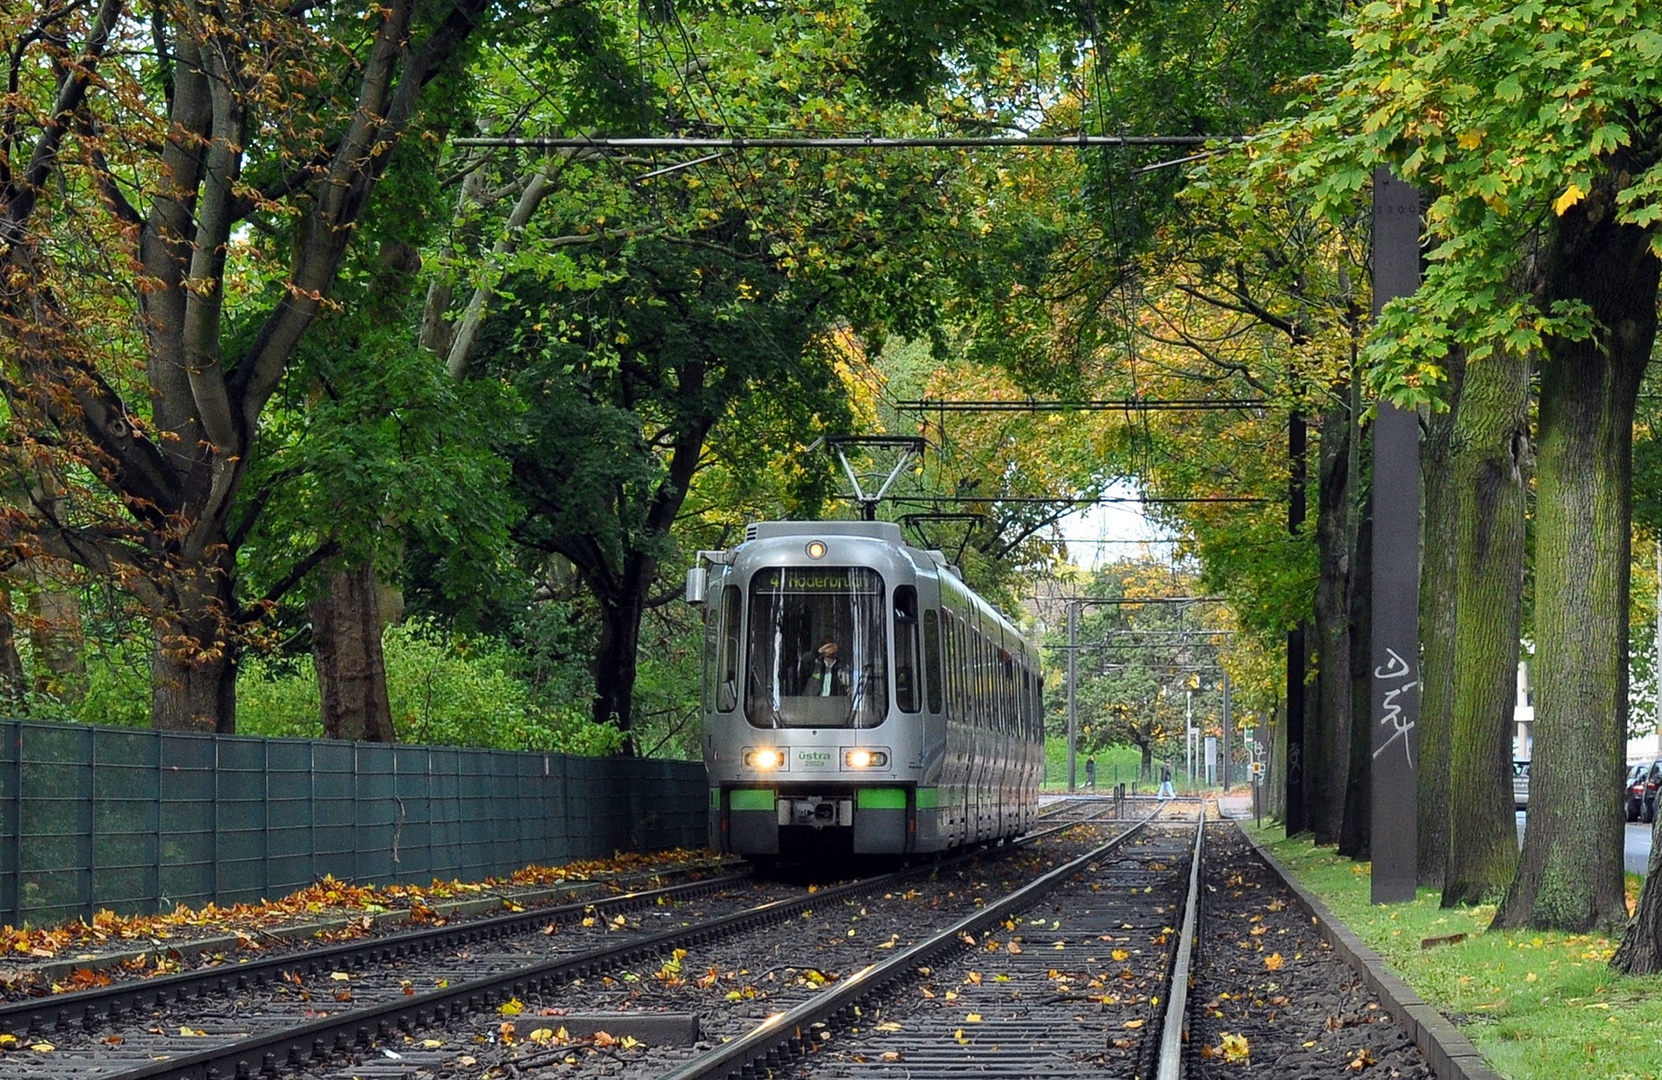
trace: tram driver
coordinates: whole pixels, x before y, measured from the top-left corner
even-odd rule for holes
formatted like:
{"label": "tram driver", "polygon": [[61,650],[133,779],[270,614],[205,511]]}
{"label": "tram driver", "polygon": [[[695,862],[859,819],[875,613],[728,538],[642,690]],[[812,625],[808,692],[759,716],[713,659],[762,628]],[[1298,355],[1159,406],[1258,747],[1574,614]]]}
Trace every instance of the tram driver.
{"label": "tram driver", "polygon": [[851,681],[848,661],[840,656],[841,650],[835,638],[827,636],[818,647],[804,654],[798,665],[797,695],[802,696],[821,696],[846,695],[850,692]]}

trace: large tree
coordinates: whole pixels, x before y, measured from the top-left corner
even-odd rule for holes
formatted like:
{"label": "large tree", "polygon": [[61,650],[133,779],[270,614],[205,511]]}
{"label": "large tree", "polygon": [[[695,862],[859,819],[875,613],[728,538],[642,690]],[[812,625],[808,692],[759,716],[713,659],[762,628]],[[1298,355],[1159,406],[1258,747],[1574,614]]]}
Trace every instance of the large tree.
{"label": "large tree", "polygon": [[[1379,389],[1400,405],[1436,399],[1450,352],[1463,353],[1468,387],[1480,365],[1501,365],[1507,356],[1540,356],[1535,631],[1537,686],[1531,819],[1518,872],[1497,915],[1497,924],[1586,930],[1623,921],[1619,813],[1607,790],[1620,769],[1627,700],[1626,664],[1631,446],[1634,400],[1655,336],[1662,153],[1662,11],[1633,2],[1440,4],[1428,1],[1364,6],[1348,29],[1353,55],[1344,68],[1313,86],[1318,104],[1272,156],[1282,183],[1310,184],[1323,207],[1350,208],[1377,165],[1388,164],[1427,193],[1428,267],[1419,291],[1387,308],[1373,350]],[[1654,941],[1658,923],[1642,914],[1634,932]],[[1473,775],[1455,783],[1484,783],[1494,778]]]}
{"label": "large tree", "polygon": [[284,380],[297,347],[323,308],[375,185],[416,117],[423,93],[488,18],[489,0],[422,5],[395,0],[368,13],[353,5],[310,5],[302,19],[291,5],[258,2],[220,10],[162,0],[137,11],[118,0],[10,7],[0,23],[12,91],[0,106],[0,362],[7,409],[3,459],[8,490],[53,490],[57,497],[7,507],[5,525],[14,555],[60,557],[118,581],[140,601],[154,628],[154,722],[161,727],[233,730],[236,656],[265,599],[283,592],[329,552],[314,548],[263,598],[242,595],[236,548],[259,504],[239,501],[267,404]]}

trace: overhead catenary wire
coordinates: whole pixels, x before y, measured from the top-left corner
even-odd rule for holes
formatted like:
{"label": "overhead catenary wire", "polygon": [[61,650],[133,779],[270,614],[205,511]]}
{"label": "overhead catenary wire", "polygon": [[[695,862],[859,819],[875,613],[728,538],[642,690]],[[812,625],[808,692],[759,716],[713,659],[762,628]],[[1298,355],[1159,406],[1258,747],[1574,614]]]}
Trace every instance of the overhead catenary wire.
{"label": "overhead catenary wire", "polygon": [[712,150],[775,149],[789,148],[843,150],[933,148],[1037,148],[1159,146],[1205,146],[1216,143],[1239,143],[1248,141],[1252,136],[1234,134],[1214,135],[1079,135],[1059,136],[945,136],[941,137],[833,136],[478,136],[451,138],[452,145],[469,147],[549,149],[575,148],[657,150],[695,149]]}
{"label": "overhead catenary wire", "polygon": [[937,503],[966,504],[988,503],[1096,505],[1122,503],[1167,504],[1211,503],[1268,503],[1284,501],[1273,498],[1242,496],[1152,497],[1129,496],[1115,497],[1018,496],[990,494],[978,496],[970,495],[941,495],[889,496],[889,501],[919,504]]}
{"label": "overhead catenary wire", "polygon": [[1259,398],[1189,398],[1167,399],[1134,397],[1121,399],[984,399],[962,400],[922,399],[902,400],[895,403],[897,409],[907,411],[961,412],[1042,412],[1065,411],[1219,411],[1265,407],[1271,403]]}

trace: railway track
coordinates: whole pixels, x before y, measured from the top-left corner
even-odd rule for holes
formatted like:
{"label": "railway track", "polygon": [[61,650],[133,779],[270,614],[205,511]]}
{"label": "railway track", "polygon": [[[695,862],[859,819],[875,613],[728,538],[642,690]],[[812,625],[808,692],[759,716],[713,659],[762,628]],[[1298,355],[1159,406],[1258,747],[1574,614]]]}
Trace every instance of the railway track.
{"label": "railway track", "polygon": [[[279,956],[259,957],[208,969],[0,1005],[0,1032],[10,1033],[7,1074],[62,1077],[66,1070],[89,1076],[138,1075],[231,1075],[272,1068],[333,1048],[360,1044],[485,1006],[498,992],[513,995],[524,977],[546,985],[612,966],[626,966],[691,938],[729,933],[841,896],[881,891],[887,884],[939,870],[918,868],[803,895],[800,887],[733,876],[561,905]],[[234,1062],[221,1062],[202,1046],[210,1042],[262,1044]],[[704,902],[704,926],[696,933],[681,925],[680,909],[696,900]],[[531,952],[560,954],[532,966],[526,957]],[[247,1029],[259,1026],[279,1029],[260,1036]],[[281,1012],[275,1023],[254,1013]],[[44,1047],[33,1062],[29,1047]],[[182,1063],[203,1060],[200,1070]]]}
{"label": "railway track", "polygon": [[[1242,872],[1223,868],[1200,889],[1202,826],[1190,802],[1184,822],[1175,803],[1126,828],[1063,824],[1023,843],[856,882],[823,887],[731,880],[616,899],[620,906],[529,913],[526,927],[490,946],[462,941],[410,953],[332,954],[307,975],[266,976],[161,1004],[144,996],[87,1011],[84,994],[64,997],[83,1012],[43,1016],[30,1038],[61,1041],[51,1052],[6,1051],[0,1069],[10,1078],[82,1076],[91,1080],[284,1077],[313,1080],[417,1080],[432,1076],[617,1076],[647,1080],[779,1077],[921,1080],[967,1070],[1036,1078],[1092,1076],[1175,1080],[1185,1050],[1192,1077],[1223,1063],[1242,993],[1214,975],[1190,974],[1194,943],[1209,941],[1195,896],[1241,893]],[[1284,941],[1290,957],[1311,929],[1294,911],[1280,939],[1226,925],[1214,954]],[[1198,1014],[1177,994],[1193,981],[1205,997]],[[1301,1033],[1286,1053],[1316,1054]]]}

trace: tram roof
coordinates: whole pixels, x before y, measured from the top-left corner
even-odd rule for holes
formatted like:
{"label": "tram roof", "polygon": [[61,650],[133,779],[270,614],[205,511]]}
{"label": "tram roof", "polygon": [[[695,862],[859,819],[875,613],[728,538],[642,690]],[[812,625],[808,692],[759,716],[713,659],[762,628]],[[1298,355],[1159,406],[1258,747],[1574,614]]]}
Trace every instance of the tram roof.
{"label": "tram roof", "polygon": [[746,540],[752,540],[809,535],[865,537],[905,545],[899,524],[885,521],[839,521],[767,521],[753,522],[746,527]]}

